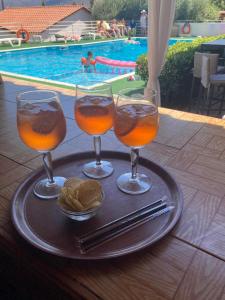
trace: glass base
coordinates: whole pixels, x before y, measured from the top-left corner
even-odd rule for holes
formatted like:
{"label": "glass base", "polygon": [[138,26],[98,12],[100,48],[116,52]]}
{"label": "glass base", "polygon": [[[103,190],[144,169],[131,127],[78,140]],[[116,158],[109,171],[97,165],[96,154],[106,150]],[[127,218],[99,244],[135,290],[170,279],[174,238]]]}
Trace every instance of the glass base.
{"label": "glass base", "polygon": [[53,177],[54,181],[54,183],[50,184],[48,179],[44,179],[38,182],[35,186],[33,191],[36,196],[42,199],[51,199],[56,198],[59,196],[61,188],[63,187],[65,182],[67,179],[63,177]]}
{"label": "glass base", "polygon": [[113,172],[114,170],[111,163],[107,161],[101,161],[101,164],[99,165],[96,164],[96,161],[92,162],[91,162],[84,165],[83,169],[83,173],[87,176],[91,178],[98,179],[104,178],[110,176]]}
{"label": "glass base", "polygon": [[150,181],[148,177],[146,175],[137,173],[137,175],[136,179],[131,179],[132,175],[129,171],[129,173],[122,174],[117,180],[117,185],[120,190],[128,194],[132,194],[134,195],[138,194],[142,194],[148,191],[151,187],[152,186]]}

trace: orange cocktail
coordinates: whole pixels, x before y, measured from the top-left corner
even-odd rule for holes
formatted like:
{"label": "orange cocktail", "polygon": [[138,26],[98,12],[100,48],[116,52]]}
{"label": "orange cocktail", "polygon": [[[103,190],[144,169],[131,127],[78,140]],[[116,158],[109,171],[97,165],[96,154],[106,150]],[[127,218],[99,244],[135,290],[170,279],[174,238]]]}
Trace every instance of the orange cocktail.
{"label": "orange cocktail", "polygon": [[86,176],[97,179],[100,179],[111,175],[113,171],[113,168],[110,162],[101,159],[101,135],[105,134],[108,130],[112,128],[113,124],[114,111],[115,107],[112,92],[112,88],[109,83],[101,82],[89,82],[90,86],[85,86],[77,85],[76,90],[76,99],[74,112],[76,121],[81,130],[82,130],[88,134],[93,136],[94,146],[96,156],[96,160],[92,162],[85,164],[83,168],[83,171]]}
{"label": "orange cocktail", "polygon": [[48,103],[41,103],[29,104],[29,109],[22,107],[17,110],[17,124],[19,135],[23,142],[29,147],[35,150],[42,152],[50,151],[57,147],[60,142],[64,139],[66,132],[66,125],[64,116],[60,105],[56,102],[50,102]]}
{"label": "orange cocktail", "polygon": [[122,90],[118,97],[115,108],[114,123],[114,132],[118,139],[125,145],[131,148],[131,171],[121,175],[117,180],[117,186],[122,191],[129,194],[141,194],[146,192],[151,188],[151,183],[148,177],[144,174],[137,172],[137,168],[139,155],[139,149],[151,142],[156,137],[158,130],[158,124],[159,120],[157,107],[155,103],[155,99],[156,93],[152,90],[147,97],[144,95],[139,93],[134,89]]}
{"label": "orange cocktail", "polygon": [[158,112],[156,107],[152,105],[138,104],[126,104],[128,105],[123,105],[117,108],[117,112],[115,118],[114,127],[115,133],[118,139],[124,144],[131,147],[142,147],[147,144],[151,142],[155,137],[157,133],[158,129]]}
{"label": "orange cocktail", "polygon": [[91,135],[100,135],[105,133],[112,127],[113,123],[114,106],[113,102],[112,97],[100,96],[84,96],[76,101],[75,112],[75,118],[80,129]]}
{"label": "orange cocktail", "polygon": [[37,182],[36,183],[33,190],[34,194],[40,198],[47,199],[57,198],[66,179],[61,176],[53,176],[52,160],[50,151],[56,148],[63,140],[66,134],[66,123],[60,103],[59,97],[56,92],[47,90],[33,90],[18,94],[17,99],[17,125],[19,136],[26,146],[43,154],[43,162],[47,177]]}

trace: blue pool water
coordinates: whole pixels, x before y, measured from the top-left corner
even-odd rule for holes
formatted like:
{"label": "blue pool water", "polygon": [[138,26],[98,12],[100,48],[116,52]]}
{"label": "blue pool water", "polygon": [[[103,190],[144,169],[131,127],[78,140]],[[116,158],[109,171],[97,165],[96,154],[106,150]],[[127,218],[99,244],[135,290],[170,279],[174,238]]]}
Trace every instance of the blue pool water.
{"label": "blue pool water", "polygon": [[[132,61],[136,61],[139,55],[147,52],[147,39],[137,39],[141,43],[135,45],[123,43],[125,41],[114,41],[95,44],[55,47],[56,46],[14,51],[0,52],[0,71],[4,71],[24,75],[73,84],[84,84],[89,80],[106,80],[114,78],[126,72],[133,71],[131,70],[114,69],[99,64],[96,66],[97,72],[95,73],[83,73],[80,61],[82,56],[86,56],[88,51],[92,51],[95,56],[102,56],[117,60]],[[169,45],[172,45],[179,41],[192,41],[189,39],[185,40],[169,39]]]}

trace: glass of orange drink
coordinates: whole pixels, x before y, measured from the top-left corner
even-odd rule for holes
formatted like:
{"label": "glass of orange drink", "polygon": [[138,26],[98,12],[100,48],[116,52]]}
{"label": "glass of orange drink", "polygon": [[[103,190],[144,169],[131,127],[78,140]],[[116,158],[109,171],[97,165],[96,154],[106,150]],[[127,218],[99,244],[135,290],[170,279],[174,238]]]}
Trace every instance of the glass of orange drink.
{"label": "glass of orange drink", "polygon": [[114,124],[114,131],[117,138],[125,145],[131,148],[131,172],[123,174],[117,179],[117,186],[122,191],[129,194],[141,194],[146,192],[150,189],[151,185],[150,179],[144,174],[138,173],[137,169],[139,154],[139,150],[152,141],[157,135],[159,119],[157,106],[155,103],[156,92],[151,91],[150,96],[146,98],[143,94],[137,93],[135,90],[127,89],[120,92],[117,99],[115,107]]}
{"label": "glass of orange drink", "polygon": [[48,178],[43,179],[36,183],[33,190],[34,194],[40,198],[47,199],[56,198],[59,194],[61,187],[63,186],[66,179],[63,177],[58,176],[53,177],[53,172],[51,155],[50,151],[56,148],[63,140],[66,134],[66,123],[58,95],[56,92],[45,90],[33,90],[18,94],[17,99],[17,126],[19,135],[24,144],[30,148],[43,154],[43,159],[44,167]]}
{"label": "glass of orange drink", "polygon": [[74,112],[76,121],[81,130],[82,130],[88,134],[93,136],[95,153],[96,155],[96,160],[88,163],[84,165],[83,169],[83,173],[87,176],[91,178],[99,179],[107,177],[111,175],[113,171],[112,165],[109,161],[101,160],[101,135],[105,134],[113,126],[114,104],[112,93],[112,88],[110,84],[103,82],[99,83],[90,82],[91,86],[85,86],[77,85],[76,90],[76,99]]}

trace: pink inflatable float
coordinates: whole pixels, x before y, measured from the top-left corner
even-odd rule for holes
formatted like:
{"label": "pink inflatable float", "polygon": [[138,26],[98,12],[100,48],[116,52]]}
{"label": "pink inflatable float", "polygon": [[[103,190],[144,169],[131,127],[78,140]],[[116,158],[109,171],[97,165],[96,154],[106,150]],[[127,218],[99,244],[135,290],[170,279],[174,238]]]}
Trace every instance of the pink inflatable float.
{"label": "pink inflatable float", "polygon": [[128,61],[113,60],[105,57],[98,56],[95,58],[96,62],[97,62],[101,64],[108,65],[113,67],[128,68],[135,68],[136,66],[136,62]]}

